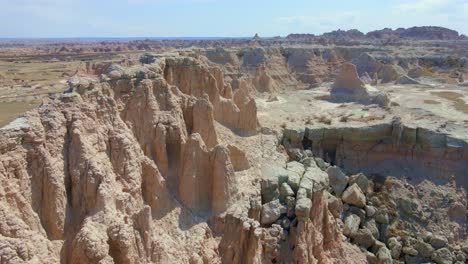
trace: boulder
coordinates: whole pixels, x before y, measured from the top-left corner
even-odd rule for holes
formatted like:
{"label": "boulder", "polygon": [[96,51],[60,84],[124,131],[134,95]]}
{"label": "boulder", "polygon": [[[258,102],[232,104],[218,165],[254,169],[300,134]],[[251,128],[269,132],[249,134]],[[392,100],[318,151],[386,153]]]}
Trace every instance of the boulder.
{"label": "boulder", "polygon": [[350,236],[359,229],[359,227],[361,220],[357,215],[351,214],[346,217],[343,230],[343,234],[347,236]]}
{"label": "boulder", "polygon": [[291,171],[291,172],[288,176],[288,180],[287,182],[288,184],[294,192],[296,192],[298,191],[301,179],[301,177],[300,175],[296,173]]}
{"label": "boulder", "polygon": [[378,251],[376,255],[379,260],[379,263],[384,264],[391,264],[393,263],[391,253],[389,249],[385,247],[381,247]]}
{"label": "boulder", "polygon": [[448,239],[443,236],[437,235],[433,235],[435,236],[432,236],[429,242],[435,249],[439,249],[445,247],[448,243]]}
{"label": "boulder", "polygon": [[394,237],[390,237],[392,238],[389,238],[387,243],[391,253],[392,258],[397,259],[400,257],[402,249],[402,244]]}
{"label": "boulder", "polygon": [[280,201],[286,201],[286,198],[289,197],[294,196],[295,194],[293,190],[291,188],[287,183],[282,183],[280,189]]}
{"label": "boulder", "polygon": [[294,191],[294,187],[298,185],[295,183],[299,177],[296,173],[285,169],[281,167],[274,166],[270,167],[266,167],[262,169],[262,177],[261,184],[262,202],[265,203],[269,202],[275,199],[279,198],[279,187],[283,183],[288,182],[291,187]]}
{"label": "boulder", "polygon": [[359,216],[361,220],[361,224],[362,223],[364,222],[366,218],[366,214],[365,210],[356,206],[351,206],[353,205],[346,204],[347,208],[347,212],[350,213],[354,214]]}
{"label": "boulder", "polygon": [[389,224],[389,219],[388,214],[386,210],[378,209],[375,215],[375,217],[376,221],[381,224]]}
{"label": "boulder", "polygon": [[351,238],[353,239],[353,243],[365,248],[369,248],[375,244],[375,239],[372,234],[370,230],[366,229],[359,229],[358,231],[351,233]]}
{"label": "boulder", "polygon": [[365,252],[366,256],[366,259],[369,264],[377,264],[379,263],[378,258],[375,256],[376,255],[368,251]]}
{"label": "boulder", "polygon": [[291,218],[294,217],[295,213],[296,201],[294,197],[286,197],[286,202],[287,213],[287,217]]}
{"label": "boulder", "polygon": [[366,229],[370,230],[372,234],[375,239],[379,239],[380,235],[378,227],[376,222],[375,219],[368,219],[364,222],[363,227],[365,229]]}
{"label": "boulder", "polygon": [[267,203],[279,198],[278,179],[277,177],[266,177],[261,180],[261,189],[262,203]]}
{"label": "boulder", "polygon": [[349,177],[349,185],[354,185],[352,184],[356,183],[364,193],[368,193],[369,189],[369,181],[367,177],[362,173],[358,173]]}
{"label": "boulder", "polygon": [[421,206],[418,200],[410,198],[411,197],[405,197],[399,200],[399,206],[402,211],[406,214],[411,216],[418,215],[419,215],[421,210]]}
{"label": "boulder", "polygon": [[327,198],[328,208],[332,214],[335,218],[340,218],[343,211],[343,204],[341,200],[328,192],[325,191],[325,194]]}
{"label": "boulder", "polygon": [[275,223],[280,217],[282,213],[283,214],[287,212],[286,207],[282,205],[278,199],[277,199],[263,205],[262,207],[261,220],[261,224],[267,225]]}
{"label": "boulder", "polygon": [[[313,193],[324,190],[328,187],[329,183],[328,175],[317,167],[309,167],[304,174],[300,182],[299,189],[297,197],[302,197],[302,194],[305,194],[305,197],[311,198]],[[305,191],[301,191],[301,189],[304,190]]]}
{"label": "boulder", "polygon": [[322,158],[318,157],[314,157],[315,162],[316,164],[321,170],[326,171],[330,166],[330,164],[324,161]]}
{"label": "boulder", "polygon": [[296,201],[295,213],[297,218],[300,219],[305,219],[309,217],[310,211],[312,206],[312,202],[311,199],[307,198],[301,198]]}
{"label": "boulder", "polygon": [[387,246],[382,242],[378,240],[376,240],[374,245],[372,246],[371,251],[375,254],[377,254],[380,249],[380,248],[385,247]]}
{"label": "boulder", "polygon": [[294,172],[301,176],[304,174],[305,170],[304,165],[301,163],[296,161],[292,161],[292,162],[287,163],[286,169],[290,171]]}
{"label": "boulder", "polygon": [[449,264],[453,263],[453,256],[449,249],[445,248],[441,248],[433,252],[431,256],[431,260],[432,260],[438,264]]}
{"label": "boulder", "polygon": [[340,168],[336,166],[331,166],[333,167],[329,167],[326,171],[328,175],[329,181],[333,191],[336,195],[341,196],[341,195],[345,189],[348,183],[348,177],[344,174]]}
{"label": "boulder", "polygon": [[343,203],[344,202],[348,204],[353,205],[354,205],[361,208],[364,208],[366,204],[366,197],[357,184],[353,184],[353,185],[347,188],[344,192],[342,196]]}
{"label": "boulder", "polygon": [[414,243],[414,248],[418,251],[419,255],[420,255],[427,258],[431,257],[432,253],[434,252],[434,248],[431,245],[420,240],[417,240],[415,244]]}
{"label": "boulder", "polygon": [[418,255],[418,251],[412,247],[410,246],[406,246],[402,248],[402,250],[403,254],[412,256],[416,256]]}
{"label": "boulder", "polygon": [[366,214],[368,217],[374,217],[377,211],[377,208],[373,206],[369,205],[368,204],[365,208]]}

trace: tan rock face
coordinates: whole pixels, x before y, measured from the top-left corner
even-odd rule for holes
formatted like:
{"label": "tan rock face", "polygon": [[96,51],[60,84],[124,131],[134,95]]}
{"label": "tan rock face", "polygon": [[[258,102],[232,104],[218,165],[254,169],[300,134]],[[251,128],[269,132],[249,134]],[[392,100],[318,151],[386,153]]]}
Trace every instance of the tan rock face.
{"label": "tan rock face", "polygon": [[[235,171],[248,168],[248,162],[240,149],[218,145],[214,112],[221,109],[221,101],[228,103],[227,112],[232,113],[232,121],[226,118],[218,121],[227,124],[234,131],[255,133],[257,124],[255,102],[246,94],[237,96],[237,101],[245,104],[238,107],[231,99],[220,98],[218,87],[222,74],[218,71],[213,74],[203,66],[181,67],[186,59],[174,58],[162,62],[164,70],[157,64],[121,74],[114,69],[113,80],[101,83],[90,79],[75,83],[74,92],[29,113],[23,118],[24,122],[2,129],[0,136],[0,232],[1,258],[8,257],[8,263],[35,261],[46,263],[68,262],[73,263],[148,263],[172,257],[162,257],[159,245],[172,241],[152,236],[165,226],[154,226],[153,222],[165,217],[176,208],[186,214],[193,212],[205,217],[222,213],[234,202],[237,191]],[[169,82],[180,87],[169,84],[158,72],[165,72]],[[231,156],[235,161],[235,167],[231,161]]]}

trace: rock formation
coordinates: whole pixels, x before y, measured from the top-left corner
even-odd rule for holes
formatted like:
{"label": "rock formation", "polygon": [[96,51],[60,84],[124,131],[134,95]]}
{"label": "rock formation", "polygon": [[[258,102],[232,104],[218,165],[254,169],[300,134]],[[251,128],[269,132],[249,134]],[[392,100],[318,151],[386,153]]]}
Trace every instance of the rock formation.
{"label": "rock formation", "polygon": [[330,92],[331,99],[335,101],[344,102],[356,102],[366,104],[378,104],[385,107],[388,103],[388,98],[384,93],[365,85],[359,78],[354,64],[346,63],[341,66],[340,71],[334,83]]}
{"label": "rock formation", "polygon": [[[255,102],[245,94],[236,96],[236,101],[219,97],[218,81],[208,69],[187,57],[168,57],[146,66],[126,69],[110,67],[103,82],[90,78],[73,79],[68,93],[30,113],[2,129],[0,141],[1,157],[0,178],[3,182],[2,195],[2,259],[9,259],[8,263],[34,261],[54,263],[68,259],[75,263],[118,263],[159,262],[163,260],[154,250],[161,241],[153,237],[154,220],[163,217],[176,207],[205,217],[223,212],[234,202],[237,193],[235,170],[246,170],[249,166],[242,151],[234,147],[219,145],[214,127],[215,118],[240,133],[256,133],[256,117]],[[60,242],[64,246],[56,246],[52,240]],[[7,198],[10,192],[15,193],[13,198]],[[222,111],[222,115],[216,115],[213,111]],[[24,237],[32,238],[25,242]]]}

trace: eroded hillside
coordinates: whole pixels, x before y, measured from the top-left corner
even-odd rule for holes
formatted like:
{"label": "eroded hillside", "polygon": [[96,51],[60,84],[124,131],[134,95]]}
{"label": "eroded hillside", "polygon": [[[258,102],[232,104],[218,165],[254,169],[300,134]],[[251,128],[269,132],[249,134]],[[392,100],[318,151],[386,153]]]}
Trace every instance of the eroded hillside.
{"label": "eroded hillside", "polygon": [[0,263],[366,263],[418,263],[432,261],[438,263],[464,263],[468,257],[466,181],[468,167],[466,66],[466,57],[461,53],[454,58],[451,48],[443,47],[428,56],[427,50],[400,50],[397,55],[391,48],[360,47],[256,47],[193,49],[145,55],[133,66],[109,65],[98,72],[83,71],[69,80],[69,88],[65,93],[45,99],[40,107],[28,112],[0,130]]}

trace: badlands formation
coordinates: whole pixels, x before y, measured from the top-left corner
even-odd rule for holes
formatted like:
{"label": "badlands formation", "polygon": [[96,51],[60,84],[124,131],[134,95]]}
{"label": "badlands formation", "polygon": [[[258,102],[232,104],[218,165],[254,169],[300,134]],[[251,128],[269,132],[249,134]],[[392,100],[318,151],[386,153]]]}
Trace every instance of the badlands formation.
{"label": "badlands formation", "polygon": [[67,91],[43,98],[41,106],[27,112],[0,129],[0,263],[386,263],[466,263],[468,259],[467,219],[468,157],[468,86],[464,79],[467,74],[468,40],[454,31],[437,28],[415,28],[371,32],[365,35],[357,31],[337,31],[318,36],[295,34],[285,38],[178,43],[168,50],[148,52],[131,65],[88,65],[69,79]]}

